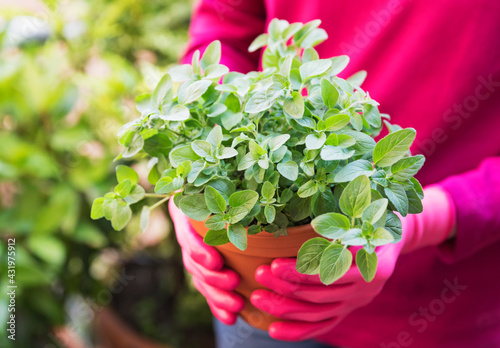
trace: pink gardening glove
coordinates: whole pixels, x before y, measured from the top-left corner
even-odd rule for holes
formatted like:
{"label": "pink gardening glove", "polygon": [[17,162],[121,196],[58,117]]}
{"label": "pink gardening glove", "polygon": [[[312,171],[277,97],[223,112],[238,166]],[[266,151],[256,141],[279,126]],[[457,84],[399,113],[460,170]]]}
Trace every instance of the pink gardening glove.
{"label": "pink gardening glove", "polygon": [[237,313],[243,309],[244,305],[244,301],[242,297],[233,291],[239,284],[239,276],[233,271],[224,267],[224,263],[222,257],[216,249],[205,244],[202,239],[191,226],[187,217],[174,203],[172,198],[169,202],[169,209],[170,215],[173,221],[177,239],[181,247],[184,264],[188,272],[192,274],[194,286],[206,298],[213,315],[225,324],[230,325],[235,324],[237,317]]}
{"label": "pink gardening glove", "polygon": [[[374,279],[369,284],[364,280],[355,263],[344,276],[333,284],[328,286],[322,284],[318,276],[304,275],[295,271],[296,259],[276,259],[272,264],[259,267],[256,272],[256,280],[271,290],[255,290],[251,296],[251,301],[254,306],[284,320],[271,324],[269,330],[270,336],[278,340],[295,341],[310,339],[328,332],[352,311],[369,303],[379,294],[392,274],[399,255],[426,246],[437,245],[446,240],[454,228],[455,220],[455,209],[451,197],[442,189],[436,186],[425,189],[424,212],[418,215],[409,215],[402,219],[403,239],[398,243],[377,247],[378,268]],[[359,247],[350,249],[354,256]]]}

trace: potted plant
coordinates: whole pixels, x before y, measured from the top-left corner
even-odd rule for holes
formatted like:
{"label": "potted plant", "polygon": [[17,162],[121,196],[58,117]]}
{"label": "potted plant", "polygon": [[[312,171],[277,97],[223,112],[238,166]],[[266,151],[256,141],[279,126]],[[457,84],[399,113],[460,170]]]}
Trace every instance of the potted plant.
{"label": "potted plant", "polygon": [[[138,183],[139,177],[131,168],[121,165],[117,167],[118,184],[113,191],[95,200],[92,210],[93,219],[106,217],[118,231],[126,225],[132,214],[130,205],[147,197],[161,199],[154,204],[143,208],[141,214],[141,228],[147,227],[149,212],[172,196],[176,205],[191,219],[192,225],[206,243],[217,247],[224,256],[226,264],[242,276],[238,291],[248,298],[252,290],[261,287],[254,279],[255,268],[278,257],[297,257],[297,271],[307,274],[319,274],[324,284],[331,284],[348,270],[353,261],[349,246],[361,246],[356,255],[356,263],[365,281],[371,281],[376,271],[377,257],[373,250],[378,246],[401,240],[401,222],[395,212],[403,216],[422,212],[422,188],[414,176],[424,163],[424,156],[411,156],[409,151],[416,134],[414,128],[403,129],[388,122],[389,117],[379,112],[377,102],[360,87],[367,74],[363,70],[344,80],[338,76],[350,61],[346,55],[321,60],[313,47],[327,38],[325,31],[319,28],[320,20],[303,24],[274,19],[269,25],[268,32],[257,37],[248,50],[254,51],[267,45],[263,54],[263,71],[244,74],[229,71],[221,62],[220,42],[216,41],[209,45],[201,58],[199,52],[194,53],[192,63],[176,66],[163,76],[152,93],[139,96],[135,101],[141,117],[123,126],[118,136],[125,148],[120,157],[149,158],[149,181],[154,187],[154,193],[147,193]],[[274,319],[254,309],[248,302],[242,316],[254,326],[264,328]],[[390,133],[377,142],[373,139],[381,132],[384,123]]]}

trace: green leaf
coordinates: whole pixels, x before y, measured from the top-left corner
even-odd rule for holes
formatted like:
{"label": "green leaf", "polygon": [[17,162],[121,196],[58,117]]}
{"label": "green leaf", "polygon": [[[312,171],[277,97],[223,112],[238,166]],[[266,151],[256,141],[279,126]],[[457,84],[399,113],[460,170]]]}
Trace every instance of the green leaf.
{"label": "green leaf", "polygon": [[[36,255],[44,261],[50,264],[50,265],[60,267],[64,262],[66,258],[67,250],[69,251],[63,242],[63,240],[55,237],[42,235],[31,235],[27,240],[27,245],[30,250]],[[18,252],[16,256],[18,256],[16,264],[19,268],[20,261],[23,259],[19,256],[23,255]],[[45,271],[49,272],[50,268]],[[15,274],[20,277],[19,273]],[[20,250],[16,248],[16,251]],[[19,278],[16,280],[19,282]]]}
{"label": "green leaf", "polygon": [[313,215],[318,216],[327,213],[334,212],[338,211],[336,205],[334,196],[331,190],[328,187],[324,192],[319,191],[313,196],[312,205]]}
{"label": "green leaf", "polygon": [[131,218],[132,214],[131,207],[130,209],[129,205],[124,202],[117,202],[119,203],[115,205],[114,210],[112,213],[111,223],[113,228],[118,231],[122,229],[127,225]]}
{"label": "green leaf", "polygon": [[372,151],[376,143],[374,139],[368,135],[363,133],[351,130],[343,130],[342,133],[350,136],[356,140],[356,143],[351,148],[355,150],[357,154],[363,154],[368,153]]}
{"label": "green leaf", "polygon": [[171,77],[172,81],[179,82],[183,82],[191,79],[191,77],[193,73],[193,69],[191,65],[189,64],[181,64],[183,65],[179,65],[175,66],[168,70],[168,72]]}
{"label": "green leaf", "polygon": [[125,201],[130,204],[136,203],[137,202],[143,199],[145,195],[145,191],[144,188],[137,184],[136,184],[132,189],[129,194],[125,197]]}
{"label": "green leaf", "polygon": [[380,199],[373,202],[369,205],[365,209],[362,214],[362,220],[371,224],[375,224],[384,214],[387,210],[388,200],[384,198],[385,199]]}
{"label": "green leaf", "polygon": [[390,232],[383,228],[377,228],[373,234],[373,238],[371,242],[374,246],[378,246],[387,244],[391,243],[394,239]]}
{"label": "green leaf", "polygon": [[369,178],[364,175],[361,175],[356,178],[347,185],[342,194],[339,202],[340,208],[342,212],[349,216],[357,218],[361,217],[362,213],[366,207],[370,204],[371,198],[371,191]]}
{"label": "green leaf", "polygon": [[238,164],[238,171],[242,171],[247,169],[249,168],[257,162],[257,161],[251,153],[248,153],[244,156],[243,156]]}
{"label": "green leaf", "polygon": [[331,284],[342,277],[349,269],[352,263],[352,254],[344,246],[337,244],[333,244],[326,248],[321,258],[320,263],[320,278],[323,283],[327,285]]}
{"label": "green leaf", "polygon": [[229,68],[224,65],[216,64],[214,64],[210,66],[205,70],[205,78],[213,80],[214,79],[219,79],[224,75],[225,75],[229,72]]}
{"label": "green leaf", "polygon": [[390,211],[388,211],[385,225],[385,229],[390,232],[390,233],[394,239],[393,243],[396,242],[400,241],[402,237],[402,224],[400,218],[394,213]]}
{"label": "green leaf", "polygon": [[356,255],[356,264],[362,276],[366,282],[371,282],[375,275],[377,268],[377,263],[378,261],[376,253],[374,252],[370,254],[364,249],[359,249]]}
{"label": "green leaf", "polygon": [[215,117],[219,115],[220,115],[226,111],[227,111],[227,106],[223,104],[213,104],[208,110],[207,117]]}
{"label": "green leaf", "polygon": [[247,247],[247,236],[245,228],[240,224],[231,224],[233,225],[229,225],[228,229],[227,234],[231,243],[241,250],[245,250]]}
{"label": "green leaf", "polygon": [[183,145],[185,146],[181,146],[174,149],[170,152],[169,157],[171,163],[174,168],[177,168],[178,165],[185,161],[195,161],[201,158],[201,157],[196,154],[191,147],[191,145]]}
{"label": "green leaf", "polygon": [[381,117],[378,109],[377,106],[376,106],[369,104],[365,104],[363,108],[363,116],[369,125],[375,127],[373,128],[378,128],[382,126]]}
{"label": "green leaf", "polygon": [[130,193],[132,186],[132,184],[130,180],[128,179],[126,179],[121,182],[114,188],[114,192],[124,198]]}
{"label": "green leaf", "polygon": [[172,88],[173,88],[172,79],[169,74],[165,74],[158,83],[156,87],[151,96],[151,102],[156,108],[160,108],[164,105],[171,102],[173,97],[173,93]]}
{"label": "green leaf", "polygon": [[343,244],[354,246],[363,246],[367,244],[367,240],[363,234],[362,229],[358,228],[354,228],[350,229],[343,235],[341,239]]}
{"label": "green leaf", "polygon": [[302,118],[302,117],[304,113],[304,100],[302,96],[299,92],[293,91],[295,92],[292,92],[291,96],[286,98],[283,105],[283,109],[287,114],[293,118],[298,119]]}
{"label": "green leaf", "polygon": [[325,105],[330,109],[334,108],[339,98],[339,93],[338,91],[335,87],[328,79],[324,78],[322,79],[321,80],[321,94]]}
{"label": "green leaf", "polygon": [[240,123],[243,118],[243,113],[240,112],[236,113],[230,110],[228,110],[221,115],[221,120],[222,124],[226,130],[230,130],[235,126]]}
{"label": "green leaf", "polygon": [[267,201],[271,201],[271,200],[274,196],[276,191],[274,185],[272,185],[269,181],[265,181],[263,185],[261,190],[261,194],[263,198]]}
{"label": "green leaf", "polygon": [[310,48],[317,45],[322,42],[328,38],[328,36],[325,30],[320,28],[318,28],[309,33],[300,44],[301,49],[302,48]]}
{"label": "green leaf", "polygon": [[332,68],[330,73],[333,77],[333,75],[337,75],[344,70],[347,66],[350,60],[348,56],[346,55],[342,55],[340,56],[334,57],[330,58],[330,59],[332,63]]}
{"label": "green leaf", "polygon": [[305,63],[304,64],[300,66],[299,70],[302,81],[303,81],[309,78],[320,75],[326,72],[331,66],[332,65],[332,61],[328,59],[320,59],[322,60],[317,60]]}
{"label": "green leaf", "polygon": [[335,213],[328,213],[316,217],[316,218],[311,221],[311,224],[314,230],[319,234],[329,239],[335,239],[339,238],[350,228],[350,224],[349,219],[345,216],[341,214]]}
{"label": "green leaf", "polygon": [[237,223],[243,219],[249,214],[249,210],[245,207],[243,206],[242,206],[234,208],[230,208],[227,213],[228,217],[229,217],[228,222],[231,224]]}
{"label": "green leaf", "polygon": [[211,213],[206,204],[204,197],[204,195],[200,194],[194,194],[196,195],[186,196],[181,199],[179,203],[179,207],[182,211],[185,214],[193,220],[202,221],[206,220],[211,214]]}
{"label": "green leaf", "polygon": [[235,184],[230,180],[227,178],[219,177],[209,181],[206,186],[210,186],[214,188],[223,196],[226,201],[228,201],[231,194],[235,192],[236,188]]}
{"label": "green leaf", "polygon": [[268,146],[270,151],[275,151],[279,149],[290,139],[290,135],[288,134],[283,134],[274,137],[270,140]]}
{"label": "green leaf", "polygon": [[297,180],[298,176],[298,166],[296,162],[292,161],[289,161],[285,163],[280,163],[277,165],[277,169],[280,174],[289,180],[293,181]]}
{"label": "green leaf", "polygon": [[139,176],[135,171],[135,170],[127,166],[123,165],[118,165],[116,168],[116,176],[119,183],[120,183],[125,180],[128,179],[130,180],[132,185],[136,185],[139,181]]}
{"label": "green leaf", "polygon": [[227,159],[232,158],[238,155],[238,151],[230,147],[223,147],[220,151],[220,155],[219,153],[216,157],[219,159]]}
{"label": "green leaf", "polygon": [[388,199],[393,204],[395,208],[404,218],[408,213],[408,198],[404,189],[401,185],[394,183],[389,183],[389,187],[384,187],[384,192]]}
{"label": "green leaf", "polygon": [[218,148],[221,144],[223,139],[222,128],[218,125],[216,125],[210,132],[207,137],[206,141],[211,144],[214,148]]}
{"label": "green leaf", "polygon": [[103,206],[103,204],[105,200],[105,198],[101,197],[100,198],[96,198],[93,202],[91,209],[91,218],[95,220],[104,217]]}
{"label": "green leaf", "polygon": [[354,74],[345,80],[356,86],[361,86],[365,80],[367,75],[367,72],[364,70],[362,70]]}
{"label": "green leaf", "polygon": [[197,80],[199,81],[192,82],[188,81],[183,83],[179,89],[178,99],[179,103],[183,105],[192,103],[197,100],[205,93],[212,83],[212,81],[208,80]]}
{"label": "green leaf", "polygon": [[206,141],[200,140],[193,140],[195,141],[191,142],[191,147],[194,152],[199,156],[203,158],[207,157],[212,155],[212,145]]}
{"label": "green leaf", "polygon": [[403,182],[411,179],[420,169],[423,165],[425,161],[424,156],[420,155],[415,156],[403,158],[398,161],[391,166],[391,172],[395,180]]}
{"label": "green leaf", "polygon": [[361,175],[364,175],[368,177],[372,176],[375,172],[372,165],[370,161],[364,160],[358,160],[352,162],[348,164],[339,171],[335,176],[335,182],[349,182]]}
{"label": "green leaf", "polygon": [[253,140],[250,140],[249,143],[249,150],[253,158],[257,160],[258,159],[262,156],[268,153],[258,144]]}
{"label": "green leaf", "polygon": [[265,92],[256,92],[248,101],[245,106],[245,112],[252,114],[255,114],[264,111],[268,109],[273,105],[275,100],[273,99],[269,99],[266,94]]}
{"label": "green leaf", "polygon": [[[205,225],[208,229],[213,230],[219,230],[224,229],[224,231],[227,231],[223,228],[225,228],[226,223],[224,219],[223,215],[213,215],[205,221]],[[226,232],[223,233],[226,234]]]}
{"label": "green leaf", "polygon": [[229,198],[229,205],[234,208],[239,207],[244,207],[250,211],[256,203],[259,197],[259,195],[257,192],[249,190],[242,190],[244,191],[239,191],[232,194]]}
{"label": "green leaf", "polygon": [[176,178],[172,178],[168,176],[164,176],[166,177],[163,177],[156,183],[155,188],[155,193],[160,194],[166,194],[171,193],[182,188],[183,184],[184,183],[182,179],[177,177]]}
{"label": "green leaf", "polygon": [[336,131],[341,129],[345,127],[350,121],[350,119],[348,115],[342,114],[338,114],[326,118],[325,122],[326,130],[331,131]]}
{"label": "green leaf", "polygon": [[290,216],[292,221],[300,221],[307,218],[311,215],[312,208],[311,204],[312,200],[311,196],[304,199],[294,195],[289,202],[289,206]]}
{"label": "green leaf", "polygon": [[212,213],[217,214],[224,213],[226,210],[227,203],[223,196],[214,188],[209,186],[205,187],[205,191],[204,195],[206,204],[208,208]]}
{"label": "green leaf", "polygon": [[205,235],[203,240],[205,244],[213,246],[221,245],[226,244],[230,242],[230,240],[228,236],[228,231],[225,229],[209,229]]}
{"label": "green leaf", "polygon": [[220,62],[221,58],[221,45],[220,41],[216,40],[212,42],[211,42],[207,48],[206,49],[201,59],[200,64],[202,69],[205,70],[210,66],[214,64],[218,64]]}
{"label": "green leaf", "polygon": [[145,232],[149,224],[150,218],[150,211],[151,213],[150,207],[146,206],[143,206],[142,209],[140,216],[140,227],[142,232]]}
{"label": "green leaf", "polygon": [[325,144],[326,140],[326,136],[324,132],[322,132],[318,134],[309,134],[306,138],[305,142],[307,150],[311,150],[320,149]]}
{"label": "green leaf", "polygon": [[422,212],[423,210],[423,206],[420,198],[417,193],[414,189],[413,189],[405,191],[408,198],[408,203],[409,207],[408,209],[408,213],[413,214],[418,214]]}
{"label": "green leaf", "polygon": [[169,111],[168,115],[164,116],[162,114],[161,118],[168,121],[184,121],[190,118],[190,113],[188,108],[183,105],[176,105]]}
{"label": "green leaf", "polygon": [[304,198],[309,197],[315,194],[318,190],[318,185],[316,181],[314,180],[310,180],[304,184],[298,189],[297,193],[299,197]]}
{"label": "green leaf", "polygon": [[270,205],[266,205],[264,209],[264,214],[268,223],[273,223],[275,219],[276,215],[276,210],[274,206]]}
{"label": "green leaf", "polygon": [[268,39],[268,34],[262,34],[255,38],[254,40],[251,44],[248,49],[249,52],[253,52],[267,45]]}
{"label": "green leaf", "polygon": [[122,153],[122,157],[127,158],[133,157],[135,155],[143,148],[144,144],[144,139],[140,134],[136,133],[137,134],[134,134],[131,140],[126,144],[126,148]]}
{"label": "green leaf", "polygon": [[395,163],[406,154],[415,138],[416,134],[415,130],[411,128],[404,129],[391,133],[379,141],[374,148],[373,153],[373,159],[375,164],[380,167],[388,167]]}
{"label": "green leaf", "polygon": [[354,154],[354,150],[349,150],[342,148],[338,146],[325,145],[322,149],[320,155],[323,160],[327,161],[340,160],[344,160],[349,158],[353,156]]}
{"label": "green leaf", "polygon": [[316,237],[318,238],[313,238],[305,242],[301,247],[298,253],[297,258],[296,269],[299,273],[313,275],[319,273],[320,263],[321,258],[325,250],[331,243],[327,239]]}

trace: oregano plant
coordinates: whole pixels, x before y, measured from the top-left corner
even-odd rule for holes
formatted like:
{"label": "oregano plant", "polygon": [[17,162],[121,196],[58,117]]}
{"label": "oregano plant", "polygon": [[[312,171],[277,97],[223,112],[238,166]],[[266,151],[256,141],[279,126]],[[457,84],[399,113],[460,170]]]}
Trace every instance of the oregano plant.
{"label": "oregano plant", "polygon": [[[124,147],[121,158],[149,159],[149,183],[154,186],[154,192],[148,193],[139,185],[139,177],[130,167],[119,165],[116,170],[119,183],[113,191],[94,201],[91,218],[106,217],[118,231],[127,224],[132,214],[131,205],[145,198],[160,198],[154,205],[142,207],[141,229],[147,228],[149,212],[172,196],[176,205],[191,219],[204,221],[208,231],[203,240],[210,245],[232,244],[244,251],[247,246],[247,236],[263,232],[272,233],[277,237],[286,235],[287,227],[310,224],[320,236],[305,242],[298,253],[297,271],[307,274],[318,274],[326,285],[340,278],[353,263],[349,246],[362,246],[356,255],[356,264],[367,282],[373,279],[377,265],[375,247],[400,241],[402,232],[401,222],[396,212],[403,216],[422,212],[423,189],[414,177],[425,161],[423,155],[411,156],[409,150],[415,138],[415,130],[390,124],[388,115],[379,113],[378,104],[361,86],[367,72],[361,71],[346,79],[338,77],[350,61],[346,55],[321,60],[314,46],[328,38],[318,19],[304,24],[273,19],[267,33],[257,37],[250,47],[250,52],[265,47],[263,55],[263,72],[235,73],[220,63],[222,46],[218,40],[211,43],[202,56],[196,50],[191,63],[173,67],[161,79],[152,93],[137,97],[136,104],[141,116],[121,128],[119,141]],[[390,133],[377,142],[373,138],[380,134],[384,124]]]}

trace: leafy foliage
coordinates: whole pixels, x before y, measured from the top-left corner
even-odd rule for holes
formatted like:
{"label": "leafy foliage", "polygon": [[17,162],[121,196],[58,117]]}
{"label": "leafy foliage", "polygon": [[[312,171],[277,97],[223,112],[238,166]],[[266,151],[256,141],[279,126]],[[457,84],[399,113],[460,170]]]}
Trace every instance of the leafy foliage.
{"label": "leafy foliage", "polygon": [[[297,270],[310,274],[319,273],[323,283],[332,283],[348,271],[353,258],[347,247],[354,245],[362,246],[368,255],[360,254],[365,279],[372,280],[376,265],[375,246],[398,241],[401,235],[399,218],[391,212],[397,211],[402,215],[419,212],[420,186],[413,176],[423,164],[423,156],[407,157],[415,135],[415,130],[391,126],[394,131],[377,143],[372,139],[381,132],[383,115],[378,111],[378,103],[359,87],[365,74],[360,72],[347,81],[337,76],[348,65],[348,56],[320,59],[313,46],[326,39],[326,32],[318,28],[320,20],[303,24],[274,19],[269,25],[268,34],[261,34],[250,47],[250,52],[265,46],[263,57],[263,71],[244,74],[229,71],[220,62],[220,42],[214,41],[200,58],[199,52],[194,54],[192,63],[174,67],[163,77],[153,93],[139,96],[136,101],[141,117],[123,126],[120,132],[120,143],[124,145],[123,157],[144,156],[151,158],[150,181],[164,200],[171,194],[182,211],[192,219],[204,221],[209,231],[204,242],[214,245],[230,242],[243,251],[246,247],[247,235],[266,231],[276,236],[285,235],[287,227],[310,223],[324,240],[315,239],[305,243],[298,255]],[[130,217],[124,213],[129,186],[125,185],[104,196],[104,216],[111,221],[120,215],[120,226]]]}

